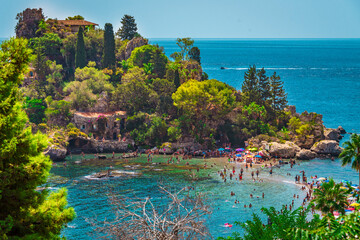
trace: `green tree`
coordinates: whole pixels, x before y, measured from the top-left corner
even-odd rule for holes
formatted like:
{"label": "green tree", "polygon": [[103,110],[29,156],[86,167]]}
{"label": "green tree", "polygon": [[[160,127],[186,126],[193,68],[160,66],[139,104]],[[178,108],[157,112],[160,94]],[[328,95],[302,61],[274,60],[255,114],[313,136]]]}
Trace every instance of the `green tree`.
{"label": "green tree", "polygon": [[251,67],[250,66],[247,72],[245,72],[244,79],[242,86],[242,91],[243,97],[242,101],[244,102],[244,105],[248,105],[254,102],[258,104],[260,104],[260,95],[259,82],[258,82],[256,66],[255,65]]}
{"label": "green tree", "polygon": [[49,95],[57,99],[58,99],[62,98],[60,93],[62,89],[61,88],[63,84],[63,69],[62,65],[58,64],[56,64],[56,61],[47,61],[47,64],[49,69],[49,73],[46,77],[47,84],[45,87],[47,95]]}
{"label": "green tree", "polygon": [[24,103],[24,108],[29,118],[29,121],[36,124],[42,123],[45,117],[45,111],[46,107],[45,104],[42,99],[31,99],[27,97],[26,96]]}
{"label": "green tree", "polygon": [[84,38],[84,31],[82,27],[79,27],[79,31],[78,32],[76,45],[75,62],[75,67],[78,68],[82,68],[86,66],[86,56]]}
{"label": "green tree", "polygon": [[201,64],[200,49],[197,47],[192,47],[189,51],[188,56],[189,54],[189,58],[196,61],[200,64]]}
{"label": "green tree", "polygon": [[132,81],[133,80],[141,82],[145,82],[147,78],[146,75],[146,74],[143,68],[135,67],[131,68],[130,68],[126,74],[122,77],[122,83],[124,83],[124,84]]}
{"label": "green tree", "polygon": [[78,110],[87,110],[94,105],[97,99],[99,94],[103,92],[109,93],[113,91],[114,89],[113,85],[108,81],[110,77],[106,74],[99,70],[95,68],[95,62],[89,62],[87,66],[81,69],[77,67],[75,74],[75,81],[69,83],[65,86],[64,91],[69,95],[69,99],[73,107]]}
{"label": "green tree", "polygon": [[189,52],[192,47],[195,41],[190,38],[177,38],[176,43],[179,47],[180,48],[180,52],[174,52],[173,54],[169,55],[177,61],[185,60],[189,60]]}
{"label": "green tree", "polygon": [[124,16],[121,21],[122,26],[121,27],[118,31],[117,34],[122,40],[129,40],[133,39],[137,34],[138,36],[137,29],[137,25],[133,16],[128,15],[124,15]]}
{"label": "green tree", "polygon": [[145,80],[141,80],[134,78],[127,80],[122,83],[118,85],[113,95],[113,99],[112,104],[114,107],[124,109],[130,113],[128,114],[133,114],[139,112],[139,111],[148,112],[152,111],[156,108],[158,100],[157,94],[146,84]]}
{"label": "green tree", "polygon": [[49,194],[48,190],[40,191],[35,191],[36,187],[46,183],[46,179],[49,174],[51,166],[51,161],[43,153],[48,144],[46,136],[39,133],[32,135],[31,128],[27,126],[28,119],[21,107],[19,90],[18,86],[21,84],[23,75],[27,70],[31,55],[31,51],[26,48],[27,41],[20,39],[12,39],[2,43],[0,54],[0,163],[0,190],[1,194],[0,203],[0,235],[2,239],[16,239],[20,238],[27,239],[60,239],[60,233],[66,223],[72,220],[75,215],[73,208],[67,207],[66,194],[65,189]]}
{"label": "green tree", "polygon": [[359,183],[360,181],[360,135],[356,134],[352,134],[349,141],[344,142],[343,144],[344,150],[340,153],[339,157],[340,157],[342,162],[342,166],[346,165],[351,164],[351,167],[359,173]]}
{"label": "green tree", "polygon": [[45,100],[47,104],[47,107],[45,111],[45,115],[47,120],[47,124],[50,126],[65,126],[70,123],[71,117],[71,104],[68,102],[64,100],[58,100],[60,101],[53,100],[51,96],[50,96],[45,99]]}
{"label": "green tree", "polygon": [[280,76],[276,75],[276,72],[274,72],[274,73],[270,78],[270,104],[272,108],[275,112],[278,112],[282,110],[286,107],[287,103],[287,95],[283,87],[283,83],[280,79]]}
{"label": "green tree", "polygon": [[268,100],[270,97],[270,86],[269,77],[266,76],[266,72],[264,68],[261,68],[263,69],[257,71],[258,82],[259,86],[259,92],[262,103],[265,104]]}
{"label": "green tree", "polygon": [[103,67],[106,68],[114,68],[115,66],[115,40],[114,35],[113,28],[112,24],[108,23],[105,24],[104,39],[104,44],[103,63]]}
{"label": "green tree", "polygon": [[15,26],[16,37],[21,38],[25,38],[29,39],[31,38],[38,37],[42,34],[38,31],[39,29],[39,25],[45,18],[44,16],[41,8],[37,9],[36,8],[32,9],[28,8],[22,12],[17,14],[16,19],[18,21],[16,27]]}
{"label": "green tree", "polygon": [[234,89],[222,82],[215,80],[208,80],[200,82],[195,80],[189,80],[181,85],[172,96],[175,105],[183,114],[182,122],[185,127],[184,130],[187,131],[200,141],[203,141],[203,138],[212,136],[218,126],[221,119],[233,109],[235,101]]}
{"label": "green tree", "polygon": [[337,211],[343,214],[345,213],[345,209],[348,204],[347,201],[347,195],[350,194],[352,188],[349,185],[349,189],[342,189],[342,184],[336,184],[332,178],[327,182],[323,182],[320,188],[316,189],[314,192],[314,199],[311,201],[315,204],[315,208],[326,214],[329,213],[333,213],[333,211]]}
{"label": "green tree", "polygon": [[93,30],[91,29],[87,31],[86,31],[84,39],[85,43],[86,55],[87,61],[92,61],[96,62],[97,66],[101,66],[104,52],[104,30],[100,29]]}
{"label": "green tree", "polygon": [[159,99],[156,109],[156,113],[157,112],[161,114],[170,114],[174,112],[174,109],[172,95],[176,90],[174,83],[165,79],[161,79],[157,78],[152,81],[151,88],[156,92]]}
{"label": "green tree", "polygon": [[161,50],[158,46],[152,45],[144,45],[133,50],[130,57],[127,62],[131,65],[141,67],[146,66],[143,64],[152,64],[152,72],[155,76],[155,77],[163,78],[166,72],[166,65],[168,61],[167,57],[164,55],[162,48]]}
{"label": "green tree", "polygon": [[70,16],[65,19],[66,20],[84,20],[84,17],[80,15],[76,15],[72,17]]}

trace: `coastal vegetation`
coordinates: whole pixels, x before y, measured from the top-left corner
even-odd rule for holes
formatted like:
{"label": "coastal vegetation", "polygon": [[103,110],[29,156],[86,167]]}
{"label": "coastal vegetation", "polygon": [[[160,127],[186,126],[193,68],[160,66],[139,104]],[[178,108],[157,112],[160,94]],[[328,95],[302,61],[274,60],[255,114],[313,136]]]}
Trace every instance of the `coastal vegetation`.
{"label": "coastal vegetation", "polygon": [[47,190],[36,190],[37,187],[46,183],[51,165],[51,160],[42,153],[48,147],[48,137],[40,132],[32,135],[31,127],[27,126],[28,118],[21,106],[21,95],[18,87],[22,82],[24,73],[26,73],[32,52],[27,47],[28,41],[21,39],[12,39],[2,43],[0,54],[0,130],[0,199],[0,235],[2,239],[60,239],[61,230],[75,217],[74,209],[67,206],[66,189],[62,189],[51,193]]}
{"label": "coastal vegetation", "polygon": [[[343,167],[345,165],[351,164],[351,168],[355,170],[360,173],[360,135],[356,134],[352,134],[349,141],[347,141],[343,143],[344,149],[339,156],[341,158]],[[360,181],[360,175],[359,177],[359,183]]]}
{"label": "coastal vegetation", "polygon": [[[179,38],[175,41],[180,50],[167,57],[162,47],[152,44],[138,33],[135,18],[126,14],[121,21],[122,27],[115,33],[111,23],[106,23],[103,29],[95,29],[94,25],[79,26],[75,31],[57,19],[46,19],[41,9],[27,9],[17,15],[16,38],[2,43],[0,78],[0,126],[2,134],[0,138],[0,175],[1,189],[0,208],[5,210],[1,212],[0,233],[5,239],[15,237],[53,239],[60,238],[61,229],[75,217],[74,210],[67,205],[65,188],[52,193],[35,188],[45,185],[52,161],[42,153],[52,148],[59,152],[61,157],[48,154],[56,160],[65,158],[70,141],[75,140],[91,141],[105,144],[118,142],[126,145],[126,150],[156,149],[182,145],[197,150],[215,149],[219,146],[248,146],[255,150],[263,150],[270,147],[269,156],[309,159],[315,156],[337,156],[342,150],[337,146],[341,131],[337,129],[327,130],[322,123],[322,115],[315,113],[296,113],[296,109],[288,104],[283,82],[276,72],[269,75],[263,67],[259,69],[254,65],[247,70],[240,90],[215,79],[210,79],[202,69],[200,51],[192,38]],[[356,236],[359,226],[356,213],[345,217],[343,226],[331,214],[336,210],[343,214],[349,190],[331,180],[315,190],[314,208],[328,214],[322,219],[316,214],[309,222],[306,217],[309,211],[301,208],[293,211],[282,208],[281,213],[273,208],[262,210],[269,220],[266,226],[258,215],[245,223],[238,223],[245,231],[244,238],[237,234],[227,239],[338,239]],[[132,202],[129,207],[124,199],[113,199],[115,206],[119,208],[119,220],[100,230],[112,235],[131,239],[139,237],[166,239],[187,237],[208,236],[203,217],[211,212],[200,196],[180,198],[180,193],[173,193],[162,188],[169,197],[169,208],[164,212],[159,212],[150,199]],[[350,141],[345,143],[345,150],[341,155],[344,165],[351,163],[355,170],[360,171],[359,136],[354,134]],[[84,133],[85,125],[78,127],[74,125],[74,117],[78,113],[100,113],[86,122],[98,135]],[[119,118],[111,121],[119,131],[105,135],[107,112],[117,112],[127,120]],[[83,16],[67,17],[67,21],[85,21]],[[197,179],[196,173],[190,169],[193,180]],[[129,221],[130,226],[121,224],[123,220]],[[297,154],[301,149],[305,152],[303,157]]]}
{"label": "coastal vegetation", "polygon": [[[137,146],[159,146],[166,142],[197,142],[209,148],[214,148],[216,141],[237,145],[244,145],[244,141],[259,134],[264,134],[282,140],[289,140],[283,130],[290,128],[290,116],[286,109],[287,103],[285,90],[279,76],[275,73],[269,77],[264,69],[258,69],[252,65],[245,74],[241,92],[232,87],[215,79],[208,80],[207,74],[202,71],[200,49],[194,45],[195,41],[190,38],[178,38],[177,43],[181,51],[170,54],[174,61],[167,58],[162,48],[156,45],[150,45],[147,40],[138,34],[135,19],[131,16],[125,15],[121,21],[122,25],[117,32],[117,38],[110,23],[105,24],[104,30],[79,27],[78,33],[72,33],[65,28],[51,27],[52,20],[40,16],[42,25],[38,27],[38,35],[18,35],[29,38],[29,47],[37,55],[31,63],[35,70],[36,78],[22,87],[27,102],[38,103],[35,105],[24,105],[26,112],[32,114],[30,119],[33,124],[46,124],[50,127],[65,127],[75,111],[89,112],[96,111],[100,112],[126,110],[129,122],[141,115],[150,120],[122,130],[121,135],[135,140]],[[153,121],[149,119],[161,119],[163,134],[153,134],[150,141],[145,136]],[[64,105],[72,107],[62,117],[60,108]],[[34,14],[34,10],[26,10],[19,15]],[[106,103],[99,107],[97,102],[104,98]],[[58,113],[57,118],[64,120],[55,122],[54,112]],[[294,131],[293,135],[301,135],[305,131]],[[23,19],[19,17],[19,25],[23,25]],[[36,106],[41,111],[33,111]],[[78,15],[76,19],[85,19]],[[36,17],[33,21],[38,21]]]}
{"label": "coastal vegetation", "polygon": [[226,238],[217,238],[220,240],[253,240],[262,239],[266,240],[277,239],[290,240],[294,239],[307,240],[313,240],[317,239],[322,240],[329,239],[333,240],[350,239],[357,239],[360,228],[360,223],[358,219],[360,216],[360,212],[355,212],[348,215],[342,215],[342,218],[335,219],[334,215],[328,214],[320,218],[320,215],[314,215],[311,220],[307,220],[307,215],[310,211],[299,208],[292,211],[285,209],[284,207],[279,211],[272,207],[270,208],[262,208],[262,212],[268,220],[268,224],[264,224],[260,217],[256,214],[253,215],[253,219],[245,222],[237,222],[234,224],[241,226],[245,232],[244,236],[242,236],[237,232]]}

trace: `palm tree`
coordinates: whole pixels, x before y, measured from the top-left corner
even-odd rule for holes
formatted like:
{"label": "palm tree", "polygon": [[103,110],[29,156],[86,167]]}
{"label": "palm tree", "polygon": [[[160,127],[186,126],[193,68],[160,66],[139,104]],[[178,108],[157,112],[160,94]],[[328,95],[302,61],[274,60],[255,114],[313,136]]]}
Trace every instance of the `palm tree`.
{"label": "palm tree", "polygon": [[342,162],[342,166],[344,166],[348,164],[351,164],[352,169],[355,169],[358,173],[359,171],[359,185],[360,183],[360,135],[356,134],[352,134],[349,141],[344,142],[343,145],[344,149],[339,156],[341,158]]}
{"label": "palm tree", "polygon": [[323,182],[320,188],[314,191],[314,198],[311,202],[315,204],[315,209],[320,210],[323,214],[333,213],[333,211],[338,211],[344,214],[345,212],[345,207],[348,205],[347,200],[347,196],[351,191],[351,186],[347,189],[342,188],[342,184],[336,184],[332,178],[327,182]]}

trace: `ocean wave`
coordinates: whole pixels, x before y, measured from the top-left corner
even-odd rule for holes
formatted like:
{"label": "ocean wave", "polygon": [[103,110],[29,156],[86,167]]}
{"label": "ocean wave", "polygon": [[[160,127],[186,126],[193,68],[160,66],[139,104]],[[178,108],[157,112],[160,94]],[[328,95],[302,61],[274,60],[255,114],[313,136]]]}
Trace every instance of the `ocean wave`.
{"label": "ocean wave", "polygon": [[127,171],[119,170],[115,170],[111,172],[114,173],[121,174],[132,175],[138,175],[141,173],[137,172]]}
{"label": "ocean wave", "polygon": [[[313,67],[310,68],[298,67],[264,67],[265,70],[331,70],[332,68]],[[244,71],[250,69],[247,67],[224,67],[226,68],[222,70],[233,70]],[[219,70],[219,68],[205,68],[205,70]],[[353,70],[355,69],[350,69]]]}

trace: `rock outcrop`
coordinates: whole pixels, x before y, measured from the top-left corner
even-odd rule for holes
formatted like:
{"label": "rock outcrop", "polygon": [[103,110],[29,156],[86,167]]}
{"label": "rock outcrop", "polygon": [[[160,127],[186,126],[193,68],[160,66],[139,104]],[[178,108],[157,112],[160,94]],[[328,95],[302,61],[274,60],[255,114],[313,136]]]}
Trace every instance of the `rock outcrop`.
{"label": "rock outcrop", "polygon": [[143,46],[148,44],[148,40],[144,38],[140,37],[135,37],[137,38],[134,38],[128,42],[125,51],[125,60],[126,60],[130,57],[132,52],[135,48]]}
{"label": "rock outcrop", "polygon": [[63,147],[54,145],[52,145],[43,153],[48,156],[54,161],[60,161],[65,159],[67,153],[67,149]]}
{"label": "rock outcrop", "polygon": [[332,129],[328,128],[324,130],[324,134],[325,140],[332,140],[339,141],[342,137],[340,133],[340,130],[336,129]]}
{"label": "rock outcrop", "polygon": [[336,129],[338,130],[340,134],[345,134],[346,133],[345,129],[341,126],[340,126]]}
{"label": "rock outcrop", "polygon": [[271,142],[270,144],[270,148],[269,152],[271,156],[275,157],[275,156],[283,158],[291,158],[295,157],[297,152],[300,151],[300,147],[295,144],[295,143],[287,141],[284,144],[275,142]]}
{"label": "rock outcrop", "polygon": [[310,150],[306,149],[301,149],[300,151],[296,153],[296,158],[300,160],[310,160],[316,158],[317,154],[314,152]]}
{"label": "rock outcrop", "polygon": [[341,152],[342,150],[337,141],[333,140],[322,140],[322,141],[315,143],[311,149],[311,151],[321,155],[327,155],[338,156]]}

